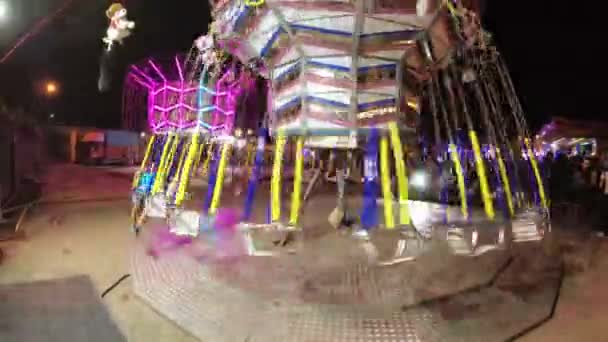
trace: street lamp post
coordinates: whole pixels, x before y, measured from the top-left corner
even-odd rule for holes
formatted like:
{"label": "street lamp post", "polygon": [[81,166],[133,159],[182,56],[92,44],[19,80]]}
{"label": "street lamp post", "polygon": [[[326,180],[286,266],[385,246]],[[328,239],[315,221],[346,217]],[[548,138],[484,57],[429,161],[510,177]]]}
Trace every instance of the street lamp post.
{"label": "street lamp post", "polygon": [[47,122],[53,122],[56,116],[54,113],[53,105],[55,101],[54,100],[59,96],[61,91],[59,83],[53,80],[46,80],[38,83],[37,88],[37,93],[39,94],[38,101],[39,108],[41,111],[41,118]]}

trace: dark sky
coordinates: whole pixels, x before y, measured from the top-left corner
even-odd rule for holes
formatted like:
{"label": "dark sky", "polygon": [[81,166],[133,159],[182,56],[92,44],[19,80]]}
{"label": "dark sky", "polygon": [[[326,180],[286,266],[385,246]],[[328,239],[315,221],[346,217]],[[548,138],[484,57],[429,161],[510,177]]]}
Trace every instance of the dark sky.
{"label": "dark sky", "polygon": [[[104,13],[111,0],[74,0],[73,5],[42,32],[17,51],[8,62],[0,66],[0,96],[8,96],[20,103],[34,104],[48,113],[55,113],[58,119],[70,123],[103,127],[119,126],[121,117],[122,83],[126,66],[150,56],[161,56],[188,50],[196,38],[208,28],[209,8],[207,0],[123,0],[128,9],[130,18],[136,22],[136,28],[132,36],[127,39],[124,47],[116,50],[111,92],[100,94],[97,88],[100,57],[104,49],[102,41],[108,23]],[[52,12],[43,4],[53,2],[55,7],[66,0],[8,0],[21,5],[23,18],[31,25],[37,16]],[[36,83],[46,79],[53,79],[61,84],[61,94],[54,100],[33,102],[41,96],[36,96]],[[8,45],[3,33],[0,37],[0,50],[5,51]],[[36,13],[28,13],[28,9]]]}
{"label": "dark sky", "polygon": [[532,127],[536,127],[552,116],[562,116],[574,118],[599,119],[605,118],[605,108],[600,101],[600,92],[605,93],[605,86],[600,85],[603,80],[600,72],[605,64],[599,50],[599,45],[605,40],[600,35],[602,30],[599,24],[605,21],[605,15],[601,10],[573,1],[534,1],[512,0],[489,0],[484,25],[493,33],[499,49],[507,62],[529,122]]}
{"label": "dark sky", "polygon": [[[208,24],[208,0],[125,0],[131,18],[136,21],[136,31],[116,57],[113,88],[109,93],[100,94],[97,89],[99,62],[103,47],[101,41],[108,23],[103,13],[112,0],[75,0],[69,9],[42,32],[26,44],[6,63],[0,66],[0,96],[9,97],[15,102],[31,105],[49,113],[54,113],[61,120],[76,124],[110,127],[120,125],[122,81],[126,66],[146,57],[187,51],[196,37],[205,31]],[[537,126],[551,116],[557,115],[575,117],[600,118],[603,114],[599,99],[604,87],[599,86],[601,64],[598,46],[606,40],[599,38],[600,11],[589,8],[577,8],[574,1],[564,5],[559,1],[489,0],[484,25],[493,33],[510,69],[529,121],[533,126]],[[10,24],[0,30],[0,51],[4,51],[16,40],[16,36],[41,16],[49,13],[65,0],[9,0],[15,9],[15,15]],[[40,101],[35,91],[35,83],[46,79],[56,79],[61,85],[61,95],[53,101]],[[537,7],[530,7],[533,2]]]}

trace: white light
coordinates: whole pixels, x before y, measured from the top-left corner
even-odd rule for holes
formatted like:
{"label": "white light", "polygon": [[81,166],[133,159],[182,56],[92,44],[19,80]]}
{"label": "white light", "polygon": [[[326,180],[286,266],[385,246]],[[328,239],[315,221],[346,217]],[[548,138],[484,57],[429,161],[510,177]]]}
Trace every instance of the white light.
{"label": "white light", "polygon": [[332,72],[324,69],[314,69],[311,71],[321,77],[328,78],[332,78],[336,75]]}
{"label": "white light", "polygon": [[49,117],[51,119],[53,119],[55,116],[55,114],[50,114]]}
{"label": "white light", "polygon": [[478,243],[479,235],[477,231],[478,230],[473,230],[471,238],[472,247],[474,248],[476,247]]}
{"label": "white light", "polygon": [[419,189],[425,189],[427,186],[427,175],[425,172],[419,171],[413,174],[411,181],[411,185]]}
{"label": "white light", "polygon": [[5,20],[8,16],[9,14],[9,10],[8,3],[5,1],[4,0],[0,0],[0,22]]}
{"label": "white light", "polygon": [[425,230],[425,228],[430,228],[432,221],[432,216],[433,210],[431,202],[419,201],[408,201],[412,222],[417,229]]}
{"label": "white light", "polygon": [[141,138],[145,138],[146,137],[146,133],[145,132],[141,132],[140,135]]}

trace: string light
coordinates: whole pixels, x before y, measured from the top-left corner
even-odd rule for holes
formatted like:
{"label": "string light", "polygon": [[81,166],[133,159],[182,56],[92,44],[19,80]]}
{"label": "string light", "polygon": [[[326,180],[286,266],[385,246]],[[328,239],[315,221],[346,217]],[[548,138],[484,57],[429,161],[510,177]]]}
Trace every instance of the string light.
{"label": "string light", "polygon": [[397,111],[396,107],[384,107],[386,108],[381,108],[363,112],[359,112],[358,117],[361,119],[371,118],[377,116],[396,113]]}

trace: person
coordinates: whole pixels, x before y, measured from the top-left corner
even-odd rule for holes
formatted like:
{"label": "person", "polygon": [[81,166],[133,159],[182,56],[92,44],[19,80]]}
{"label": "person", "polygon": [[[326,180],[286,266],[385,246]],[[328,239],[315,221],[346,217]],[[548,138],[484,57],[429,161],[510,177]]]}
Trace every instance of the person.
{"label": "person", "polygon": [[[0,202],[0,223],[4,222],[5,218],[4,217],[2,205]],[[2,184],[0,184],[0,200],[4,200],[4,195],[3,193]]]}
{"label": "person", "polygon": [[440,180],[440,169],[438,157],[436,150],[430,148],[429,152],[424,161],[423,164],[424,169],[427,175],[426,178],[428,179],[429,183],[426,188],[423,197],[428,200],[434,201],[438,201],[440,198],[441,187]]}
{"label": "person", "polygon": [[548,152],[545,156],[542,163],[543,177],[545,179],[550,179],[551,177],[552,166],[554,165],[555,159],[554,155],[552,152]]}
{"label": "person", "polygon": [[599,165],[600,178],[599,185],[600,192],[604,195],[608,196],[608,152],[606,152],[602,154]]}
{"label": "person", "polygon": [[443,157],[439,164],[440,174],[440,187],[443,194],[443,199],[447,204],[456,199],[455,195],[456,185],[455,169],[455,165],[447,152]]}
{"label": "person", "polygon": [[598,182],[597,183],[598,177],[597,164],[595,159],[589,158],[585,158],[582,163],[582,172],[584,179],[586,185],[589,190],[594,190],[597,188]]}
{"label": "person", "polygon": [[573,176],[572,189],[571,188],[573,195],[579,200],[583,200],[582,195],[587,189],[587,182],[585,178],[585,166],[581,158],[575,157],[570,160],[572,161],[571,166]]}
{"label": "person", "polygon": [[549,181],[549,191],[552,204],[553,203],[558,204],[565,200],[568,192],[568,186],[573,182],[572,177],[573,179],[572,169],[565,154],[559,153],[556,157],[551,166]]}
{"label": "person", "polygon": [[603,237],[608,237],[608,153],[604,152],[600,160],[599,171],[600,171],[599,188],[599,194],[597,200],[597,228],[599,229],[598,236]]}

